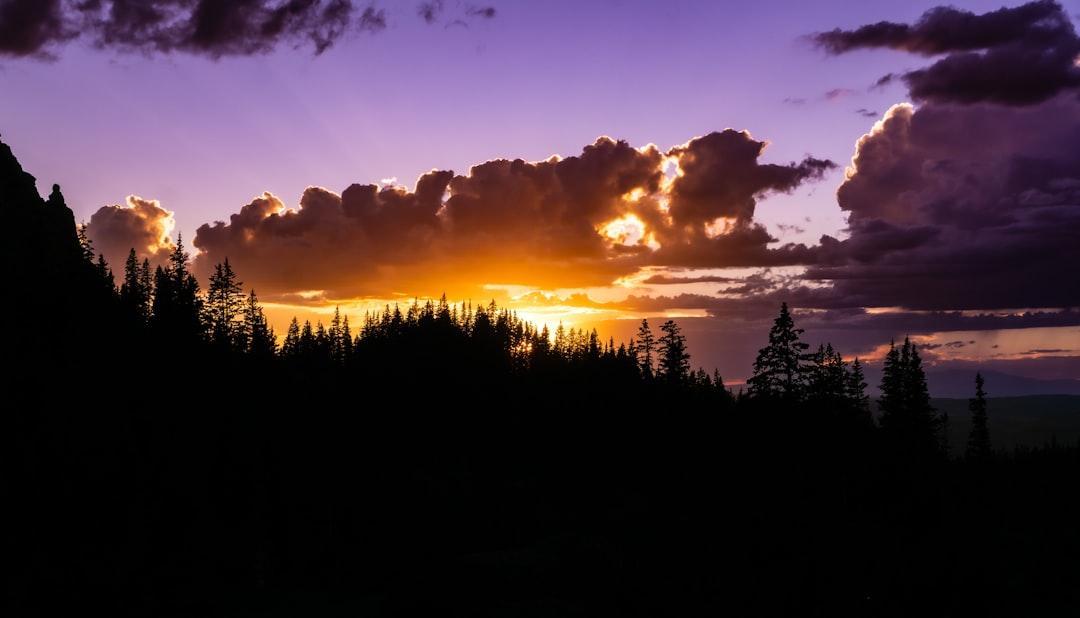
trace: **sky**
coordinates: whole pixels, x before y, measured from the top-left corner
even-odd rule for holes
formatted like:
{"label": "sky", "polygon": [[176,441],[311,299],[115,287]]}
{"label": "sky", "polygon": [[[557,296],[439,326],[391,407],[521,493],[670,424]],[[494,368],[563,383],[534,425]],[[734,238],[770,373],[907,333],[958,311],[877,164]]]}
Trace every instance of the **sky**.
{"label": "sky", "polygon": [[730,2],[609,0],[372,2],[331,0],[0,0],[0,134],[45,195],[54,182],[118,277],[130,248],[157,265],[181,239],[204,286],[213,267],[227,258],[246,288],[255,289],[279,335],[292,318],[328,321],[336,306],[359,326],[365,311],[446,295],[451,302],[496,303],[533,322],[597,329],[602,338],[626,343],[641,323],[675,319],[687,336],[693,363],[736,385],[745,380],[784,301],[811,347],[828,341],[849,360],[859,356],[872,369],[892,341],[914,340],[929,368],[971,371],[993,371],[1042,379],[1080,379],[1080,69],[1080,4],[1051,2],[874,3],[839,0]]}

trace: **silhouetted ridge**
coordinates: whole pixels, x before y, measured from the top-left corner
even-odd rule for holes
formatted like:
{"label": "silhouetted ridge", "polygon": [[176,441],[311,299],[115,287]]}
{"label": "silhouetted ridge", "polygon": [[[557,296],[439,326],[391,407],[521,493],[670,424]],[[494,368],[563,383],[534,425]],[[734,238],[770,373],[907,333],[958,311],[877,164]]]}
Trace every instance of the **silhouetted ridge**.
{"label": "silhouetted ridge", "polygon": [[38,384],[39,405],[65,391],[56,388],[55,382],[63,377],[62,372],[88,360],[88,348],[100,347],[99,353],[113,348],[102,344],[114,322],[111,316],[112,293],[102,282],[102,274],[89,258],[89,247],[83,248],[76,226],[73,212],[67,205],[58,185],[54,184],[47,200],[38,195],[35,178],[23,169],[7,144],[0,142],[0,228],[5,233],[0,248],[0,275],[10,296],[0,311],[0,316],[9,328],[8,351],[17,361],[4,377],[16,386],[29,379],[13,392],[17,394],[36,392],[29,385]]}

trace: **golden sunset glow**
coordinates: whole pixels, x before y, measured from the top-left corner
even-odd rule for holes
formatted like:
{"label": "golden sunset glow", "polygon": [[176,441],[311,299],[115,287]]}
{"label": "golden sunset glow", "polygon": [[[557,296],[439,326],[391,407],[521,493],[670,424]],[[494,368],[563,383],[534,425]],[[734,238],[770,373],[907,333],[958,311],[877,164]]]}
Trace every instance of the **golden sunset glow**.
{"label": "golden sunset glow", "polygon": [[720,217],[705,224],[705,232],[708,237],[713,238],[729,233],[733,230],[738,220],[733,217]]}
{"label": "golden sunset glow", "polygon": [[645,225],[636,215],[628,214],[618,219],[610,222],[601,227],[599,231],[606,237],[616,244],[627,245],[637,244],[643,237],[645,233]]}

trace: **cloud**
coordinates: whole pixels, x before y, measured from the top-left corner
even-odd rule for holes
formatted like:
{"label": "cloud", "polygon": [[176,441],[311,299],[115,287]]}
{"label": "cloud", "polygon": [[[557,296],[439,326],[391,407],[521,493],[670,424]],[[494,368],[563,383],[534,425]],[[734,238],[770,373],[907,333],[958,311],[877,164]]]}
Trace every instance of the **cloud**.
{"label": "cloud", "polygon": [[[1058,3],[1048,0],[1038,0],[1017,7],[1005,8],[979,15],[949,7],[937,7],[925,12],[914,25],[880,22],[850,30],[836,30],[811,35],[811,40],[829,54],[839,54],[866,48],[888,48],[928,56],[944,56],[926,68],[910,71],[901,76],[916,101],[974,103],[983,101],[1020,105],[1044,101],[1062,92],[1080,88],[1080,67],[1075,63],[1080,51],[1080,41],[1067,14]],[[879,87],[892,79],[890,74],[878,82]]]}
{"label": "cloud", "polygon": [[[922,310],[993,310],[1027,308],[1070,308],[1080,305],[1080,281],[1060,274],[1066,265],[1080,261],[1080,252],[1074,240],[1080,232],[1080,104],[1074,90],[1080,85],[1080,41],[1059,4],[1041,1],[979,15],[950,8],[931,9],[913,26],[883,22],[847,31],[814,34],[813,41],[832,54],[863,48],[886,47],[925,56],[942,56],[933,65],[901,75],[918,105],[902,104],[892,107],[856,145],[855,157],[837,194],[839,207],[848,213],[847,239],[822,238],[817,249],[818,262],[805,272],[804,301],[832,307],[899,307]],[[891,74],[878,81],[878,87],[894,79]]]}
{"label": "cloud", "polygon": [[421,2],[417,9],[418,14],[426,23],[431,24],[436,22],[444,7],[442,0],[430,0],[432,1]]}
{"label": "cloud", "polygon": [[[373,3],[361,8],[349,0],[5,0],[0,3],[0,55],[52,57],[57,49],[70,41],[81,38],[98,48],[128,52],[159,53],[188,53],[218,58],[225,56],[243,56],[269,52],[283,43],[298,47],[310,45],[315,54],[321,54],[350,33],[377,33],[387,27],[386,11]],[[417,15],[429,23],[436,21],[443,12],[443,1],[436,0],[419,3]],[[495,9],[469,6],[464,9],[464,18],[489,19],[495,17]]]}
{"label": "cloud", "polygon": [[826,92],[824,96],[829,101],[841,99],[856,95],[859,93],[854,90],[846,88],[836,88]]}
{"label": "cloud", "polygon": [[50,45],[67,41],[74,36],[65,23],[59,0],[9,0],[0,4],[0,54],[17,56],[44,55]]}
{"label": "cloud", "polygon": [[[475,285],[511,284],[550,289],[605,285],[653,264],[681,267],[806,263],[813,252],[802,245],[769,248],[776,240],[752,219],[756,199],[771,193],[788,191],[817,178],[834,163],[811,158],[787,165],[761,164],[758,159],[766,144],[731,130],[702,136],[662,153],[653,144],[640,148],[602,136],[578,155],[535,162],[499,159],[474,165],[465,176],[437,170],[421,176],[413,189],[355,184],[338,193],[309,186],[296,210],[288,209],[275,195],[263,194],[225,221],[200,226],[193,244],[201,251],[195,265],[204,272],[227,257],[248,282],[257,282],[260,295],[319,289],[339,298],[386,295],[393,293],[474,296]],[[672,162],[679,169],[673,181],[664,172]],[[715,224],[730,217],[731,225]]]}
{"label": "cloud", "polygon": [[732,283],[742,281],[742,278],[714,275],[692,276],[653,275],[642,281],[643,284],[652,285],[679,285],[695,283]]}
{"label": "cloud", "polygon": [[848,212],[849,238],[841,241],[824,236],[819,249],[820,262],[805,273],[808,281],[831,282],[833,295],[848,299],[853,306],[900,306],[912,309],[981,309],[1074,307],[1080,305],[1080,279],[1062,275],[1066,266],[1080,261],[1080,167],[1080,100],[1065,96],[1025,108],[999,105],[957,106],[953,105],[895,106],[860,140],[846,179],[836,192],[840,208]]}
{"label": "cloud", "polygon": [[496,17],[496,9],[492,7],[482,7],[470,6],[466,9],[466,13],[470,16],[474,16],[489,19]]}
{"label": "cloud", "polygon": [[114,271],[120,274],[131,249],[135,249],[139,260],[148,259],[153,266],[165,264],[176,245],[169,235],[175,224],[172,212],[166,210],[155,200],[146,200],[133,195],[127,198],[126,205],[110,205],[102,207],[92,215],[87,225],[87,237],[92,241],[95,251],[103,255]]}
{"label": "cloud", "polygon": [[[786,193],[808,180],[819,179],[828,171],[836,167],[832,162],[808,157],[802,162],[785,165],[759,164],[758,160],[768,143],[755,140],[745,131],[739,132],[728,129],[692,140],[683,146],[672,149],[669,155],[677,158],[678,164],[683,173],[672,182],[669,210],[676,226],[700,226],[719,217],[733,218],[740,224],[748,224],[753,217],[757,199],[766,194],[775,192]],[[704,232],[700,227],[694,232]]]}

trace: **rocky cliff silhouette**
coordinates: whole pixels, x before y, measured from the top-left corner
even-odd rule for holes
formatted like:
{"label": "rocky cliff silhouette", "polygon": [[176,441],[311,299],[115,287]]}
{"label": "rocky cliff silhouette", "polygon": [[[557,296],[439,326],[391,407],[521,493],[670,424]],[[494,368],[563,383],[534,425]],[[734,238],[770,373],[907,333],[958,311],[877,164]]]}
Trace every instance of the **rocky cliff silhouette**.
{"label": "rocky cliff silhouette", "polygon": [[24,170],[8,145],[0,140],[0,231],[0,277],[5,289],[5,302],[0,303],[0,318],[7,329],[6,356],[11,360],[2,375],[7,391],[15,400],[36,408],[52,396],[69,388],[77,388],[91,377],[86,370],[92,366],[103,367],[107,359],[98,352],[110,349],[106,344],[114,322],[113,293],[91,260],[86,257],[80,244],[73,212],[67,205],[58,185],[54,184],[48,198],[43,199],[38,192],[34,176]]}

